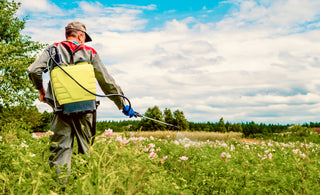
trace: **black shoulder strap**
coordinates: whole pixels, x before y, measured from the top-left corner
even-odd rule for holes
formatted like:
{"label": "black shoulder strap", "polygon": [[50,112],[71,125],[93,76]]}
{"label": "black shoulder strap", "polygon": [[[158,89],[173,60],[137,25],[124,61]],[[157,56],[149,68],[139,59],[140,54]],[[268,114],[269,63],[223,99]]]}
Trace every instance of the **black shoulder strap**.
{"label": "black shoulder strap", "polygon": [[65,48],[68,52],[70,56],[70,62],[68,63],[73,64],[74,64],[74,60],[73,55],[78,51],[81,46],[82,45],[78,45],[76,49],[72,52],[72,50],[67,46],[69,45],[67,45],[63,42],[60,43],[65,47]]}

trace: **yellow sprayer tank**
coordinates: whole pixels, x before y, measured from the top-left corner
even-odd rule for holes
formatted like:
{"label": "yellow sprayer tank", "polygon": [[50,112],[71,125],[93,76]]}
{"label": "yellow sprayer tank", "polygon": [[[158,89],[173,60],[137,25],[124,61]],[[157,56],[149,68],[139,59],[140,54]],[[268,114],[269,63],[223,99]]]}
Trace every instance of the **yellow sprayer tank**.
{"label": "yellow sprayer tank", "polygon": [[[95,100],[97,98],[93,95],[83,89],[62,70],[56,66],[51,72],[51,80],[53,89],[56,99],[60,105],[91,100]],[[94,93],[96,93],[96,84],[94,70],[92,65],[86,62],[84,63],[79,63],[76,65],[66,65],[60,66],[70,75],[85,88]]]}

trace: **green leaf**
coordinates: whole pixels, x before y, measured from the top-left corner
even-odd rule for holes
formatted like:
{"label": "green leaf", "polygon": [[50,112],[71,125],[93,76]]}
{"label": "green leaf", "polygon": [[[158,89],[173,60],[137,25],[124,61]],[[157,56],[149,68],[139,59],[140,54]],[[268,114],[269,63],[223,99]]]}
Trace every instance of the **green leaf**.
{"label": "green leaf", "polygon": [[0,4],[0,79],[0,106],[5,108],[16,105],[24,105],[28,106],[32,105],[37,97],[37,94],[27,74],[26,69],[35,59],[34,53],[44,48],[45,45],[35,41],[31,41],[31,37],[21,34],[21,31],[25,28],[26,18],[21,19],[16,16],[20,3],[12,1],[2,0]]}

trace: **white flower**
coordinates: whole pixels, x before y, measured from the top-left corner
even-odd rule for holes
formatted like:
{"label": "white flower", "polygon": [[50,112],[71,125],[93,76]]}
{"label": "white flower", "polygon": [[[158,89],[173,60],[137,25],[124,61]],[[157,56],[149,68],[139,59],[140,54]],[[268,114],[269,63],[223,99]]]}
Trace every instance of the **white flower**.
{"label": "white flower", "polygon": [[188,160],[188,157],[184,156],[178,158],[182,161],[184,161]]}
{"label": "white flower", "polygon": [[235,149],[234,145],[231,144],[230,151],[234,151]]}
{"label": "white flower", "polygon": [[117,136],[115,139],[115,141],[121,141],[122,139],[122,137],[121,136]]}
{"label": "white flower", "polygon": [[147,145],[150,147],[148,148],[154,148],[155,146],[155,144],[151,143]]}
{"label": "white flower", "polygon": [[122,140],[119,142],[123,145],[125,145],[131,141],[129,140],[127,140],[126,138]]}
{"label": "white flower", "polygon": [[0,136],[0,141],[2,141],[2,138],[4,137]]}
{"label": "white flower", "polygon": [[299,151],[299,149],[294,149],[292,150],[294,154],[297,154]]}
{"label": "white flower", "polygon": [[223,158],[231,158],[231,155],[228,153],[222,152],[224,153],[221,153],[220,157]]}
{"label": "white flower", "polygon": [[227,147],[229,146],[225,143],[222,143],[221,146],[223,147]]}
{"label": "white flower", "polygon": [[156,154],[157,153],[151,152],[149,156],[149,158],[152,158],[153,159],[158,157],[158,155]]}
{"label": "white flower", "polygon": [[21,147],[25,147],[28,148],[29,147],[26,143],[25,145],[25,141],[24,140],[21,144]]}
{"label": "white flower", "polygon": [[190,144],[185,144],[184,146],[185,148],[190,147]]}
{"label": "white flower", "polygon": [[104,133],[104,135],[109,136],[111,136],[113,132],[113,130],[109,128],[110,129],[106,129]]}

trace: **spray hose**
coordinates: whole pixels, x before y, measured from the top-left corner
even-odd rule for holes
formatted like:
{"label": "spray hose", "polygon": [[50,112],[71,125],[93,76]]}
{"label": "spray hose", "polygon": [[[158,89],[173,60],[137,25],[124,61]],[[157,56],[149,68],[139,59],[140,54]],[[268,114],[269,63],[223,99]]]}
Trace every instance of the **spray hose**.
{"label": "spray hose", "polygon": [[[105,95],[97,94],[89,90],[82,85],[73,77],[64,69],[60,66],[63,65],[69,65],[61,63],[61,59],[60,54],[59,56],[56,46],[55,48],[56,52],[57,60],[53,57],[50,48],[49,51],[49,55],[52,61],[70,78],[79,86],[87,92],[95,96],[100,97],[106,97],[119,96],[125,99],[128,103],[129,107],[128,112],[131,108],[131,103],[129,99],[125,96],[121,94],[111,94]],[[171,126],[177,129],[178,130],[180,130],[179,127],[172,124],[166,123],[162,121],[155,119],[142,115],[137,112],[135,112],[134,117],[146,118],[147,119],[170,126]]]}

